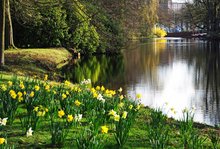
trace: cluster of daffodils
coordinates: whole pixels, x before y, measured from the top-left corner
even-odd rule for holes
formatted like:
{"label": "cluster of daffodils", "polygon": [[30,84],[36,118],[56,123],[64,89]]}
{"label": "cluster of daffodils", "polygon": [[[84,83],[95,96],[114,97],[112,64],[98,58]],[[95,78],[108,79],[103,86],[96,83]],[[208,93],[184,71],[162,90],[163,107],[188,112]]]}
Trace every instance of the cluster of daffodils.
{"label": "cluster of daffodils", "polygon": [[[34,79],[30,79],[26,78],[22,80],[16,79],[0,85],[0,98],[3,101],[0,105],[0,112],[9,116],[10,125],[13,124],[14,119],[18,118],[17,111],[18,108],[22,108],[23,113],[19,113],[24,117],[19,117],[22,127],[24,127],[27,137],[32,136],[33,130],[36,134],[38,123],[43,123],[46,121],[50,121],[52,140],[53,143],[65,141],[65,138],[59,140],[59,135],[64,136],[66,129],[71,129],[75,126],[80,127],[88,127],[87,124],[94,131],[103,134],[107,134],[109,131],[109,125],[122,125],[121,120],[124,123],[134,120],[134,116],[140,107],[138,100],[132,100],[122,94],[122,88],[115,90],[108,89],[103,86],[91,87],[91,79],[84,80],[79,84],[73,85],[67,80],[59,84],[52,83],[48,81],[48,75],[45,75],[42,81]],[[0,125],[5,125],[7,120],[8,119],[0,119]],[[140,99],[142,95],[137,94],[136,98]],[[116,130],[112,130],[114,133]]]}
{"label": "cluster of daffodils", "polygon": [[117,114],[117,112],[112,109],[113,110],[110,110],[108,114],[112,120],[113,119],[115,121],[119,121],[120,120],[120,116],[121,115]]}
{"label": "cluster of daffodils", "polygon": [[38,117],[41,117],[46,116],[44,115],[48,112],[48,108],[46,108],[41,105],[34,107],[33,111],[36,112],[36,113]]}

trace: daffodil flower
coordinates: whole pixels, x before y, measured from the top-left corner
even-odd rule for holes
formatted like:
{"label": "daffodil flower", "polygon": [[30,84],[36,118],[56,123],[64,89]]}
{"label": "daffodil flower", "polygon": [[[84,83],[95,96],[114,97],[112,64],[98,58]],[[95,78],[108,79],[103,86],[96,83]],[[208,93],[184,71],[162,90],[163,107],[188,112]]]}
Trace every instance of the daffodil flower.
{"label": "daffodil flower", "polygon": [[104,135],[104,133],[108,133],[108,128],[105,124],[104,126],[101,126],[101,131]]}
{"label": "daffodil flower", "polygon": [[28,137],[32,136],[33,131],[31,127],[30,127],[26,133],[27,138]]}

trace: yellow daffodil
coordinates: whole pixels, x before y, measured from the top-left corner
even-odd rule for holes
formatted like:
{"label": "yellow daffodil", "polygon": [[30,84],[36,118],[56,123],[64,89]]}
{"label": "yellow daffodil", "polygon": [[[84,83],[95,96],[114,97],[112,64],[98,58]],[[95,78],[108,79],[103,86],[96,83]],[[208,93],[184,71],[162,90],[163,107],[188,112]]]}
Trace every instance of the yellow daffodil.
{"label": "yellow daffodil", "polygon": [[66,80],[64,83],[66,87],[67,85],[69,87],[71,83],[70,82]]}
{"label": "yellow daffodil", "polygon": [[120,119],[120,115],[116,114],[115,116],[114,114],[114,121],[119,121]]}
{"label": "yellow daffodil", "polygon": [[44,77],[44,81],[47,81],[48,80],[48,76],[47,73]]}
{"label": "yellow daffodil", "polygon": [[91,92],[94,93],[96,92],[95,88],[91,88]]}
{"label": "yellow daffodil", "polygon": [[25,90],[23,93],[25,96],[27,94]]}
{"label": "yellow daffodil", "polygon": [[58,93],[54,90],[53,89],[53,94],[56,95]]}
{"label": "yellow daffodil", "polygon": [[130,105],[129,108],[130,110],[133,109],[133,105]]}
{"label": "yellow daffodil", "polygon": [[123,101],[122,103],[121,101],[118,105],[119,108],[122,108],[124,105]]}
{"label": "yellow daffodil", "polygon": [[15,91],[14,90],[10,90],[9,92],[10,96],[14,99],[16,99],[17,95]]}
{"label": "yellow daffodil", "polygon": [[37,85],[34,86],[35,90],[35,91],[39,91],[40,87]]}
{"label": "yellow daffodil", "polygon": [[13,84],[13,82],[12,81],[8,81],[8,86],[12,86]]}
{"label": "yellow daffodil", "polygon": [[8,90],[7,89],[6,85],[2,84],[4,85],[1,85],[1,89],[4,91]]}
{"label": "yellow daffodil", "polygon": [[31,97],[34,97],[35,94],[34,91],[30,91],[32,92],[28,95]]}
{"label": "yellow daffodil", "polygon": [[19,87],[22,89],[26,88],[25,87],[23,83],[23,81],[20,81]]}
{"label": "yellow daffodil", "polygon": [[122,95],[120,95],[119,98],[121,100],[125,97]]}
{"label": "yellow daffodil", "polygon": [[36,107],[34,107],[33,111],[37,112],[39,108],[38,106]]}
{"label": "yellow daffodil", "polygon": [[105,87],[103,86],[101,86],[101,91],[104,91],[105,89]]}
{"label": "yellow daffodil", "polygon": [[0,145],[4,143],[5,143],[6,139],[5,141],[5,138],[0,138]]}
{"label": "yellow daffodil", "polygon": [[23,95],[23,93],[19,91],[18,94],[17,92],[18,97],[22,97]]}
{"label": "yellow daffodil", "polygon": [[38,111],[37,114],[38,117],[43,117],[45,115],[45,111]]}
{"label": "yellow daffodil", "polygon": [[141,94],[136,94],[136,98],[139,99],[141,98]]}
{"label": "yellow daffodil", "polygon": [[82,91],[81,88],[77,88],[77,91],[78,93]]}
{"label": "yellow daffodil", "polygon": [[101,131],[104,135],[105,132],[107,135],[108,131],[108,127],[105,125],[103,126],[101,126]]}
{"label": "yellow daffodil", "polygon": [[64,92],[62,95],[62,99],[68,98],[67,97],[67,96]]}
{"label": "yellow daffodil", "polygon": [[23,97],[18,97],[18,102],[22,102],[23,101]]}
{"label": "yellow daffodil", "polygon": [[77,100],[73,103],[77,106],[80,106],[81,104],[82,103],[78,100]]}
{"label": "yellow daffodil", "polygon": [[99,97],[98,96],[98,95],[95,91],[93,94],[94,99],[95,98]]}
{"label": "yellow daffodil", "polygon": [[69,91],[66,91],[66,95],[69,95]]}
{"label": "yellow daffodil", "polygon": [[113,109],[109,111],[108,115],[113,116],[117,114],[116,111],[114,111]]}
{"label": "yellow daffodil", "polygon": [[140,104],[138,105],[137,105],[136,109],[139,110],[141,106]]}
{"label": "yellow daffodil", "polygon": [[65,112],[63,110],[59,110],[58,113],[58,115],[61,119],[65,114]]}
{"label": "yellow daffodil", "polygon": [[126,111],[124,111],[122,115],[122,118],[125,119],[126,119],[128,112]]}
{"label": "yellow daffodil", "polygon": [[45,88],[46,91],[49,91],[50,90],[50,86],[48,85],[46,85]]}
{"label": "yellow daffodil", "polygon": [[98,91],[102,88],[100,86],[96,86],[96,90]]}
{"label": "yellow daffodil", "polygon": [[74,118],[73,117],[72,115],[68,115],[67,117],[67,121],[70,122],[72,122]]}

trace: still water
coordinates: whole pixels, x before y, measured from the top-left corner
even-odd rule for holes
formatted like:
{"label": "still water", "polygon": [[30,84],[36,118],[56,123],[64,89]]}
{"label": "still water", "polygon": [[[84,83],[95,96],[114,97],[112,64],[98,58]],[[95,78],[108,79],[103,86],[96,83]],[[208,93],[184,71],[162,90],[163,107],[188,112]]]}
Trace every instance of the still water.
{"label": "still water", "polygon": [[[100,56],[84,57],[78,60],[75,60],[63,70],[65,78],[75,82],[79,82],[84,79],[91,78],[93,85],[104,85],[108,88],[115,89],[122,87],[126,95],[133,97],[138,93],[142,94],[141,102],[145,105],[152,107],[163,107],[165,113],[174,118],[180,119],[182,115],[182,109],[187,108],[196,107],[194,120],[198,122],[205,123],[211,125],[220,125],[220,101],[219,97],[220,89],[220,70],[219,66],[220,62],[219,52],[219,48],[215,49],[208,48],[206,42],[201,40],[176,38],[167,38],[165,39],[156,39],[151,41],[139,42],[133,42],[123,51],[122,55],[112,56]],[[175,109],[176,113],[170,112],[171,107]],[[168,106],[164,104],[168,102]]]}

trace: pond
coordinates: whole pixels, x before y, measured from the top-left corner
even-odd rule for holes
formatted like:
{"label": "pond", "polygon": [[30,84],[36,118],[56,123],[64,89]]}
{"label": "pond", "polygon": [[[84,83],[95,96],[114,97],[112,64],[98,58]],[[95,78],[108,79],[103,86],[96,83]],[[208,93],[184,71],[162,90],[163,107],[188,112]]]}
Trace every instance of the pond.
{"label": "pond", "polygon": [[[141,102],[147,106],[154,107],[161,107],[168,115],[177,119],[181,118],[183,109],[186,108],[196,107],[194,120],[198,122],[205,123],[211,125],[220,125],[220,106],[219,102],[220,84],[220,80],[219,76],[220,72],[219,63],[220,65],[219,51],[219,47],[213,49],[207,46],[207,42],[202,40],[194,39],[172,38],[167,38],[163,39],[155,39],[151,41],[139,42],[131,42],[123,51],[121,55],[107,56],[100,56],[83,57],[77,60],[76,59],[62,70],[64,77],[74,82],[79,82],[84,79],[91,78],[93,85],[103,85],[111,89],[117,89],[122,87],[125,94],[134,98],[137,93],[142,94]],[[176,113],[170,111],[171,107],[175,109]]]}

